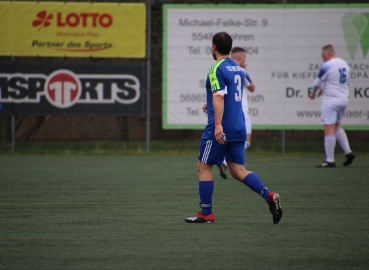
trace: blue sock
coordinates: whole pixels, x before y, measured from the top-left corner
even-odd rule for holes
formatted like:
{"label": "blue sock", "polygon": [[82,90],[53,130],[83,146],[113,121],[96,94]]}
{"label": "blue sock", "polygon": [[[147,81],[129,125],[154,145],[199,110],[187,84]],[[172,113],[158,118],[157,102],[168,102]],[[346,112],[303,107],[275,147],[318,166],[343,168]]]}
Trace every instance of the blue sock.
{"label": "blue sock", "polygon": [[199,181],[199,188],[200,202],[200,206],[204,215],[206,216],[211,214],[212,210],[212,196],[214,188],[214,181],[212,180],[210,181]]}
{"label": "blue sock", "polygon": [[252,190],[257,193],[262,197],[268,202],[269,198],[269,196],[268,198],[269,191],[256,174],[252,172],[252,173],[249,174],[244,178],[243,183],[247,186]]}

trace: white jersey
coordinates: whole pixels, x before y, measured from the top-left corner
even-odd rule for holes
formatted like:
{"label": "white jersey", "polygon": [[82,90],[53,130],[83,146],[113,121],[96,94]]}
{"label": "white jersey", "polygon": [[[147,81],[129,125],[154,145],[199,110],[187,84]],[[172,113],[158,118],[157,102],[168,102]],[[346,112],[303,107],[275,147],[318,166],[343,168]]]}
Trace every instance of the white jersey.
{"label": "white jersey", "polygon": [[[246,129],[247,134],[251,134],[252,130],[250,117],[249,115],[248,102],[247,91],[247,87],[251,85],[252,82],[247,71],[244,69],[243,69],[245,76],[245,89],[243,90],[242,103],[242,108],[244,115],[245,119],[245,123]],[[246,145],[245,148],[246,150]]]}
{"label": "white jersey", "polygon": [[[244,114],[245,118],[249,119],[249,114],[247,93],[246,94],[247,90],[248,89],[244,89],[243,93],[242,102],[242,107]],[[246,87],[250,86],[252,82],[247,71],[244,69],[243,69],[245,76],[245,87]]]}
{"label": "white jersey", "polygon": [[333,58],[323,64],[316,79],[314,83],[314,88],[318,87],[323,89],[322,96],[322,102],[326,103],[337,102],[348,102],[349,90],[348,86],[349,84],[350,72],[350,68],[345,60],[338,58]]}

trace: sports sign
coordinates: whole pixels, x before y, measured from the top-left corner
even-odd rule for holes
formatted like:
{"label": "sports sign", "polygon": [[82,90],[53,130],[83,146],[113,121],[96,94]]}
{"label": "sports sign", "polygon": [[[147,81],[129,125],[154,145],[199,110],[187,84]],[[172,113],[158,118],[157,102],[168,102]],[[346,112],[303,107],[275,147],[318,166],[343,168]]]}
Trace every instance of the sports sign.
{"label": "sports sign", "polygon": [[22,114],[105,114],[128,115],[142,115],[145,111],[143,84],[144,80],[144,63],[131,63],[127,64],[117,63],[47,63],[43,62],[35,63],[16,62],[11,64],[5,63],[0,63],[0,102],[3,108],[3,113]]}
{"label": "sports sign", "polygon": [[146,51],[146,6],[142,3],[95,3],[57,2],[0,2],[0,55],[31,56],[107,57],[145,58]]}
{"label": "sports sign", "polygon": [[206,100],[205,84],[208,70],[214,62],[211,52],[212,37],[216,32],[226,31],[233,37],[233,45],[247,49],[247,70],[256,86],[255,93],[248,93],[249,112],[254,129],[321,129],[320,111],[321,97],[310,101],[308,94],[323,62],[321,58],[321,49],[324,45],[331,44],[335,47],[338,56],[346,60],[351,67],[350,84],[350,98],[349,105],[342,123],[347,129],[369,129],[369,4],[360,4],[336,5],[163,5],[164,24],[163,43],[163,127],[167,129],[203,129],[207,122],[207,116],[201,109]]}

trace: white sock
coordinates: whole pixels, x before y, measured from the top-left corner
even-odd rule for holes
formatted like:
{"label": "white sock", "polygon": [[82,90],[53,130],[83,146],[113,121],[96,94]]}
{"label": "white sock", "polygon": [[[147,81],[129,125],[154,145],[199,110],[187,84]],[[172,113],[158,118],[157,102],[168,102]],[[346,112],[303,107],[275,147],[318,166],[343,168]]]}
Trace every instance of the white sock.
{"label": "white sock", "polygon": [[251,144],[252,143],[250,143],[246,141],[245,144],[245,150],[249,148]]}
{"label": "white sock", "polygon": [[226,167],[227,165],[226,158],[225,160],[224,158],[223,163]]}
{"label": "white sock", "polygon": [[336,141],[336,137],[333,135],[329,135],[331,136],[325,136],[324,139],[324,143],[326,155],[326,161],[330,162],[334,162],[334,152]]}
{"label": "white sock", "polygon": [[340,128],[336,130],[335,133],[336,138],[339,143],[345,154],[351,153],[352,152],[350,148],[348,139],[345,131],[341,128]]}

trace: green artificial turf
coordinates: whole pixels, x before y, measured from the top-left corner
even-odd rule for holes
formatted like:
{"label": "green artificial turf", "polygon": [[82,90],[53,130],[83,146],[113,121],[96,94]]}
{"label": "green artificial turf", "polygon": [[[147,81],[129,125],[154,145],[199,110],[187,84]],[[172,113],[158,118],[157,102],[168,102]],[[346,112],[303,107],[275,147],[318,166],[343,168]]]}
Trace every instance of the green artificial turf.
{"label": "green artificial turf", "polygon": [[369,174],[368,155],[358,156],[350,167],[342,167],[343,158],[336,155],[337,169],[320,169],[313,167],[323,159],[322,155],[275,155],[251,155],[247,157],[247,168],[257,173],[270,190],[280,192],[284,214],[280,224],[274,225],[267,205],[264,200],[244,185],[232,179],[229,175],[227,180],[221,179],[217,167],[213,169],[215,184],[213,199],[213,209],[216,219],[215,224],[188,224],[184,222],[184,217],[196,214],[198,209],[197,155],[123,156],[0,156],[0,269],[331,269],[367,269],[369,265]]}

